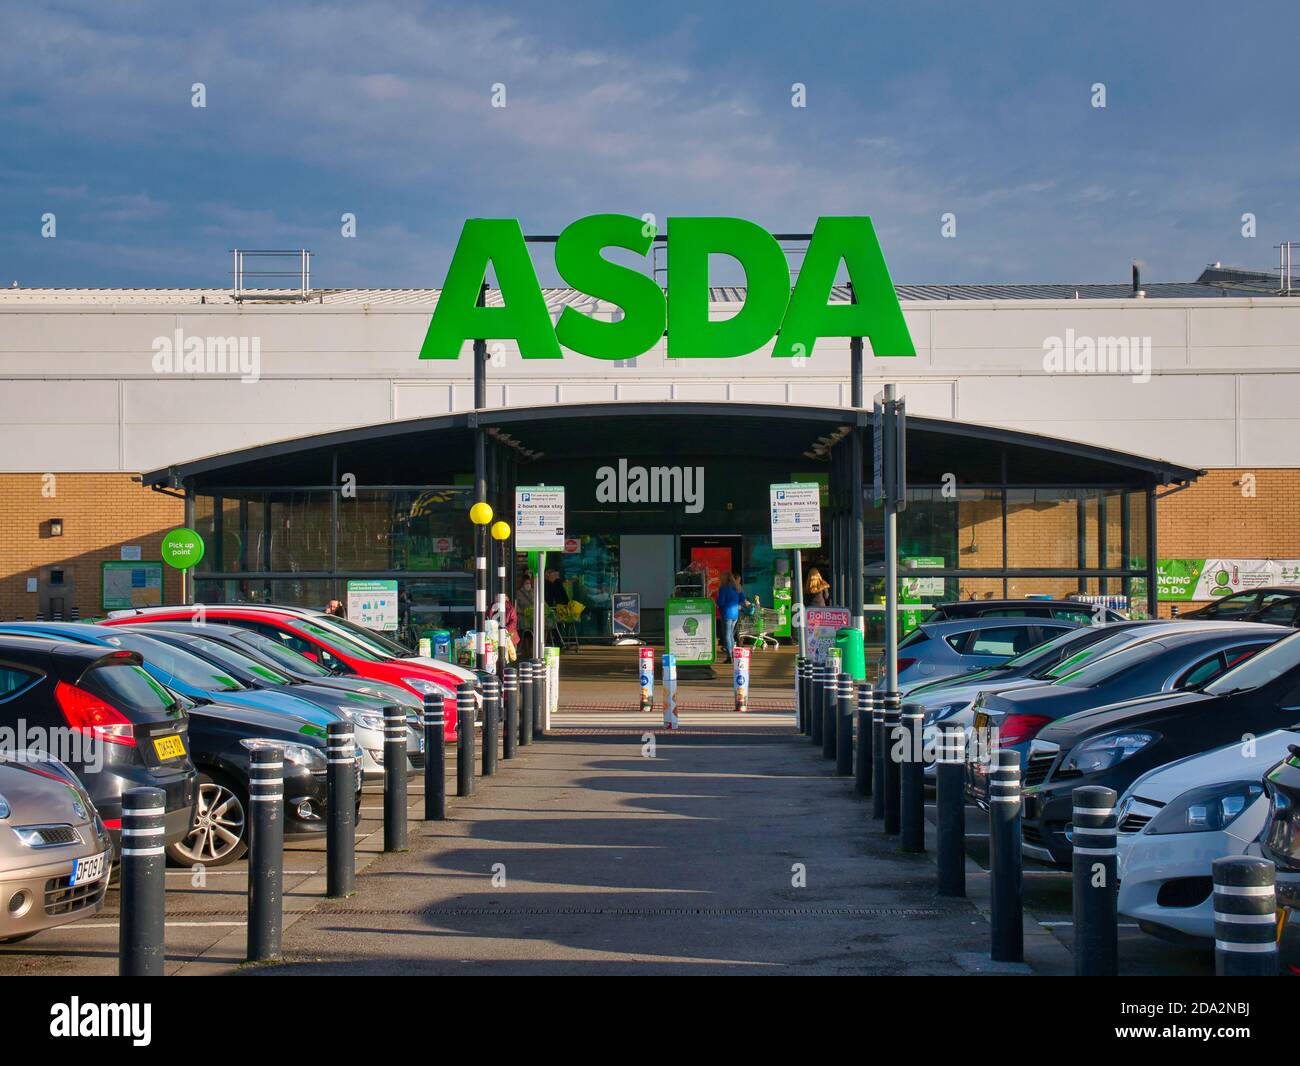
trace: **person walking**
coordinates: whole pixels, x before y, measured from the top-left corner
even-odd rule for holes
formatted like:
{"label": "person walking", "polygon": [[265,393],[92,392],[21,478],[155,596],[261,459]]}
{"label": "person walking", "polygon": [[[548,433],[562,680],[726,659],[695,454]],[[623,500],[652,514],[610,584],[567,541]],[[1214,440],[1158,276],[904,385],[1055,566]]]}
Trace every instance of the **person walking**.
{"label": "person walking", "polygon": [[735,630],[741,608],[748,605],[748,601],[739,582],[732,572],[728,571],[722,575],[717,597],[717,604],[722,623],[724,645],[727,662],[732,662],[735,643]]}
{"label": "person walking", "polygon": [[805,580],[804,597],[804,605],[811,607],[824,607],[829,606],[829,595],[831,586],[822,576],[818,568],[811,568]]}

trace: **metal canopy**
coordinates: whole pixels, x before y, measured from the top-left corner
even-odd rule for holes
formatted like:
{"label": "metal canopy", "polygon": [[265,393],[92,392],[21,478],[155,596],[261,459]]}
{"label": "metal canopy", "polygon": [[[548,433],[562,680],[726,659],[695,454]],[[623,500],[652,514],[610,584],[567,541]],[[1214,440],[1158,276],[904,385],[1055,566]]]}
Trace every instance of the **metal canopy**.
{"label": "metal canopy", "polygon": [[[856,425],[871,427],[871,412],[858,409],[771,404],[662,401],[558,405],[465,412],[359,427],[276,442],[181,463],[143,474],[145,485],[191,488],[336,484],[340,472],[353,472],[359,484],[434,484],[472,465],[474,429],[480,426],[511,450],[524,468],[532,460],[608,455],[756,457],[787,460],[798,465],[828,461],[828,449]],[[908,424],[909,481],[914,485],[937,484],[952,473],[960,485],[1102,485],[1137,489],[1195,481],[1204,471],[1156,459],[1025,432],[912,415]]]}

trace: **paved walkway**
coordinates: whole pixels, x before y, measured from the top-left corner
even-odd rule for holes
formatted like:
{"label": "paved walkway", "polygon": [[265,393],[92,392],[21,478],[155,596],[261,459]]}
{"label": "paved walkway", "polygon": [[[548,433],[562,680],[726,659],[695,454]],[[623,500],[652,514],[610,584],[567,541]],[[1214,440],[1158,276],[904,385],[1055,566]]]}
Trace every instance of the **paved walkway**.
{"label": "paved walkway", "polygon": [[631,730],[555,737],[527,747],[493,779],[481,780],[473,801],[451,801],[451,819],[433,827],[414,821],[411,852],[379,857],[360,879],[356,898],[325,903],[293,924],[285,935],[285,963],[244,971],[260,973],[762,973],[895,974],[960,972],[955,957],[987,950],[987,925],[969,903],[936,899],[930,858],[904,855],[866,824],[864,806],[851,798],[849,782],[831,777],[817,751],[785,729],[747,728],[742,733],[682,732],[657,735],[651,751],[634,725]]}

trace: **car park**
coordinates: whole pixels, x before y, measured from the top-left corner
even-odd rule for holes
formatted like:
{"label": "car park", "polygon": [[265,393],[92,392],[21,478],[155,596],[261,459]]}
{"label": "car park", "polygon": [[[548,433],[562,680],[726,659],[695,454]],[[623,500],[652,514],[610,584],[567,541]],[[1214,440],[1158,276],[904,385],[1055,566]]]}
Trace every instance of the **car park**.
{"label": "car park", "polygon": [[1119,866],[1118,912],[1151,934],[1170,939],[1214,940],[1212,864],[1216,858],[1260,853],[1258,842],[1270,812],[1263,778],[1300,740],[1300,717],[1294,725],[1171,762],[1138,776],[1120,798],[1117,807]]}
{"label": "car park", "polygon": [[215,622],[249,629],[274,639],[327,668],[344,674],[399,685],[421,698],[441,695],[444,705],[445,734],[448,741],[456,740],[456,686],[476,676],[462,668],[440,660],[396,656],[384,650],[382,645],[363,643],[355,639],[329,615],[286,608],[244,604],[227,605],[199,605],[112,612],[103,624],[140,626],[161,622],[189,622],[201,611],[204,622]]}
{"label": "car park", "polygon": [[1123,613],[1111,607],[1070,600],[1050,600],[1026,598],[1022,599],[957,600],[933,605],[930,618],[937,621],[982,617],[1019,617],[1050,618],[1075,622],[1079,624],[1094,624],[1123,621],[1127,618]]}
{"label": "car park", "polygon": [[1150,695],[1078,713],[1048,725],[1032,742],[1024,770],[1023,829],[1026,855],[1064,867],[1069,865],[1071,850],[1071,792],[1082,784],[1106,786],[1121,794],[1144,772],[1184,757],[1211,750],[1251,735],[1257,736],[1285,727],[1300,719],[1300,634],[1292,633],[1203,685]]}
{"label": "car park", "polygon": [[[935,622],[925,621],[900,641],[898,646],[897,671],[899,690],[906,696],[913,687],[944,678],[966,674],[1000,664],[1065,632],[1079,627],[1080,623],[1058,619],[970,618]],[[878,676],[884,676],[884,656],[877,663]]]}
{"label": "car park", "polygon": [[111,873],[112,843],[104,823],[81,782],[65,765],[50,757],[26,751],[0,755],[0,943],[24,940],[42,931],[99,913],[103,906]]}
{"label": "car park", "polygon": [[1027,761],[1032,740],[1051,723],[1097,708],[1156,693],[1196,688],[1293,632],[1285,628],[1245,623],[1210,622],[1190,629],[1169,629],[1082,665],[1069,662],[1063,672],[1059,667],[1051,684],[997,693],[984,692],[973,702],[973,733],[981,741],[968,746],[967,783],[969,797],[981,805],[987,802],[988,760],[994,747],[1019,751],[1026,785],[1034,784],[1040,764]]}
{"label": "car park", "polygon": [[35,750],[59,759],[75,773],[100,814],[116,850],[120,839],[123,793],[142,785],[162,790],[164,797],[164,844],[180,841],[190,829],[195,803],[195,769],[190,758],[187,715],[172,694],[145,671],[138,653],[122,648],[107,648],[54,639],[1,633],[0,638],[0,725],[25,734],[14,742],[13,751]]}
{"label": "car park", "polygon": [[1264,586],[1255,589],[1229,594],[1202,607],[1179,615],[1185,619],[1206,619],[1263,622],[1300,628],[1300,586]]}

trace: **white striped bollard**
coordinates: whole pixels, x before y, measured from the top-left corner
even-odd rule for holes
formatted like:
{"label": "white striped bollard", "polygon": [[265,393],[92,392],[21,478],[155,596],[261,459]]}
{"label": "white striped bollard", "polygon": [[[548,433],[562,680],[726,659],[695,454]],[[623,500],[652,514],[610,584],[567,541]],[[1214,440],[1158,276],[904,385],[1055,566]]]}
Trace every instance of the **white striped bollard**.
{"label": "white striped bollard", "polygon": [[164,818],[165,812],[165,793],[156,787],[136,787],[122,795],[119,944],[119,976],[162,976],[164,972],[165,888]]}
{"label": "white striped bollard", "polygon": [[1108,787],[1080,786],[1072,791],[1072,842],[1074,970],[1076,976],[1118,976],[1118,900],[1116,792]]}
{"label": "white striped bollard", "polygon": [[425,696],[423,710],[423,725],[425,741],[424,794],[424,820],[429,821],[445,820],[446,815],[446,728],[444,704],[444,697],[439,694]]}
{"label": "white striped bollard", "polygon": [[518,664],[519,710],[519,744],[523,747],[532,743],[532,694],[534,686],[533,667],[533,660],[520,660]]}
{"label": "white striped bollard", "polygon": [[474,793],[476,699],[474,682],[464,681],[459,684],[457,692],[458,737],[457,752],[457,797],[471,797]]}
{"label": "white striped bollard", "polygon": [[902,708],[900,735],[903,759],[900,769],[900,847],[904,852],[920,853],[925,851],[924,776],[923,734],[923,711],[919,704],[909,703]]}
{"label": "white striped bollard", "polygon": [[822,699],[821,706],[822,726],[821,737],[822,745],[821,752],[824,759],[834,760],[836,755],[838,699],[838,673],[830,666],[826,666],[822,676]]}
{"label": "white striped bollard", "polygon": [[327,729],[327,824],[326,831],[327,869],[327,898],[343,898],[355,892],[355,810],[356,768],[354,731],[351,722],[329,722]]}
{"label": "white striped bollard", "polygon": [[871,815],[873,819],[883,819],[885,810],[886,780],[885,770],[886,742],[884,721],[885,705],[885,691],[877,685],[872,694],[872,762],[873,770]]}
{"label": "white striped bollard", "polygon": [[847,673],[840,673],[838,679],[836,709],[836,776],[847,777],[853,775],[853,738],[855,686],[853,676]]}
{"label": "white striped bollard", "polygon": [[958,723],[940,723],[936,763],[936,838],[939,896],[964,897],[966,893],[965,872],[965,730]]}
{"label": "white striped bollard", "polygon": [[407,723],[405,711],[400,705],[385,706],[384,723],[384,852],[404,851],[407,846]]}
{"label": "white striped bollard", "polygon": [[496,675],[492,674],[484,676],[482,683],[483,688],[484,720],[482,744],[482,775],[486,777],[493,776],[496,772],[498,752],[498,728],[500,716],[500,681]]}
{"label": "white striped bollard", "polygon": [[899,835],[901,831],[901,767],[900,734],[901,720],[900,699],[897,693],[887,691],[884,695],[884,706],[882,722],[882,734],[884,742],[883,761],[883,789],[884,793],[883,826],[884,832],[890,835]]}
{"label": "white striped bollard", "polygon": [[1278,972],[1276,881],[1276,868],[1270,860],[1246,855],[1216,858],[1212,864],[1215,941],[1215,970],[1217,976],[1276,976]]}
{"label": "white striped bollard", "polygon": [[996,752],[989,783],[989,817],[991,896],[991,957],[993,961],[1023,962],[1022,831],[1022,807],[1019,752],[1000,747]]}
{"label": "white striped bollard", "polygon": [[519,722],[519,703],[518,670],[516,666],[507,666],[503,671],[502,687],[504,710],[504,719],[502,733],[502,759],[507,760],[514,759],[518,742]]}
{"label": "white striped bollard", "polygon": [[856,745],[854,749],[854,795],[865,798],[872,792],[872,725],[873,687],[865,682],[857,685],[856,730]]}
{"label": "white striped bollard", "polygon": [[250,751],[250,793],[251,819],[248,860],[248,906],[247,961],[264,961],[278,957],[281,953],[284,836],[283,753],[279,747],[259,746]]}
{"label": "white striped bollard", "polygon": [[820,747],[822,742],[824,679],[827,668],[824,664],[814,663],[811,667],[809,682],[809,707],[810,727],[808,733],[809,738],[814,747]]}

